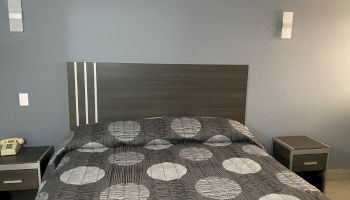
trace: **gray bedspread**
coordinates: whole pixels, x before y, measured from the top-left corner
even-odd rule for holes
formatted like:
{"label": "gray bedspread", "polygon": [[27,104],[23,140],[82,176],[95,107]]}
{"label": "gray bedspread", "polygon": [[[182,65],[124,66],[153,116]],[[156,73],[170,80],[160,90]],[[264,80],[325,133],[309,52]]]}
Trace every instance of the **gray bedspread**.
{"label": "gray bedspread", "polygon": [[55,199],[69,200],[80,199],[84,200],[97,199],[105,200],[126,199],[159,199],[163,200],[200,199],[272,200],[316,200],[327,199],[321,192],[298,176],[287,169],[270,156],[262,145],[246,127],[235,121],[223,118],[197,117],[188,118],[162,117],[157,118],[128,121],[121,121],[81,126],[69,135],[64,143],[54,155],[45,174],[36,199],[40,200]]}

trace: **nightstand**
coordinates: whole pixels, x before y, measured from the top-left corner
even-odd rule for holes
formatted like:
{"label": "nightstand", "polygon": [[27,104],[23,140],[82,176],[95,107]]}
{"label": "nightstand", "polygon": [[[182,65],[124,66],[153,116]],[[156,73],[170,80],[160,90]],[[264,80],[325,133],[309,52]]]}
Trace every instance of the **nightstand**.
{"label": "nightstand", "polygon": [[38,188],[41,182],[41,178],[52,155],[54,151],[54,147],[23,147],[16,156],[10,156],[0,157],[0,191],[1,199],[20,199],[24,197],[26,199],[34,199]]}
{"label": "nightstand", "polygon": [[329,154],[330,150],[330,146],[306,136],[287,136],[285,137],[279,137],[273,138],[273,157],[281,163],[292,171],[296,173],[310,183],[322,191],[324,191],[325,185],[326,172],[328,167]]}

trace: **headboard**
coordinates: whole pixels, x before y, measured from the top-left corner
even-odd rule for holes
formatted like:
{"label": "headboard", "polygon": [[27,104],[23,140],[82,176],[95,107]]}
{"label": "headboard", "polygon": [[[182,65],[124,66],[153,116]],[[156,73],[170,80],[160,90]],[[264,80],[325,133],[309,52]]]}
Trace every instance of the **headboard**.
{"label": "headboard", "polygon": [[70,62],[67,64],[68,76],[69,106],[70,122],[71,129],[83,124],[119,120],[135,119],[139,118],[163,116],[211,116],[232,118],[244,124],[245,120],[246,97],[247,89],[248,69],[248,65],[204,65],[182,64],[137,64],[105,63],[83,62]]}

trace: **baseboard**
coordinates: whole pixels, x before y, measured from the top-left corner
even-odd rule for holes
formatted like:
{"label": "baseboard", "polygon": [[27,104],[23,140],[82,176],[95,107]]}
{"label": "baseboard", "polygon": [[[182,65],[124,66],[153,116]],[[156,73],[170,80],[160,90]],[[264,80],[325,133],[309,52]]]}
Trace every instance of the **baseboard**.
{"label": "baseboard", "polygon": [[326,180],[329,181],[347,180],[350,180],[350,169],[344,169],[340,170],[328,170],[327,173]]}

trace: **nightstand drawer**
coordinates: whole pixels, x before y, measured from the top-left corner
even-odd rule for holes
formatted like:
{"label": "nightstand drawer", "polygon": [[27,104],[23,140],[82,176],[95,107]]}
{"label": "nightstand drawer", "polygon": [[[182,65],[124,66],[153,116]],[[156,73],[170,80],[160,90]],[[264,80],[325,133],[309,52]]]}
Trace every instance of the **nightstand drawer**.
{"label": "nightstand drawer", "polygon": [[294,155],[293,160],[292,171],[296,172],[301,171],[318,171],[325,170],[327,167],[327,160],[328,154],[326,153],[322,153],[324,154],[308,154],[298,155]]}
{"label": "nightstand drawer", "polygon": [[29,169],[25,170],[12,170],[0,171],[0,191],[9,191],[22,190],[33,189],[37,189],[39,184],[38,181],[38,171],[35,169]]}

